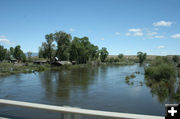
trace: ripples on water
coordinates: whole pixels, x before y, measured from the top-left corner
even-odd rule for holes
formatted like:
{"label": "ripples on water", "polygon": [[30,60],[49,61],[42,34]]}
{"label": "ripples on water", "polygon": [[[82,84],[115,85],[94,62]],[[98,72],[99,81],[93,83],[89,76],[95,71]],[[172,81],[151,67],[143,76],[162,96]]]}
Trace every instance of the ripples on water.
{"label": "ripples on water", "polygon": [[[177,100],[159,100],[158,94],[154,93],[152,87],[147,87],[145,83],[144,76],[144,67],[140,67],[139,65],[123,66],[111,65],[106,66],[94,67],[87,67],[75,68],[66,70],[54,71],[47,71],[38,73],[26,74],[21,74],[4,77],[0,79],[0,98],[14,100],[46,104],[59,105],[61,106],[66,105],[75,107],[79,107],[89,109],[93,109],[109,111],[131,113],[143,114],[152,115],[164,115],[164,103],[177,103]],[[57,113],[38,110],[19,108],[0,105],[0,115],[5,116],[9,116],[27,118],[59,118],[61,115]],[[128,85],[125,81],[126,76],[132,74],[137,76],[133,79],[129,79],[134,85]],[[134,72],[141,72],[138,74]],[[166,99],[167,97],[161,97]]]}

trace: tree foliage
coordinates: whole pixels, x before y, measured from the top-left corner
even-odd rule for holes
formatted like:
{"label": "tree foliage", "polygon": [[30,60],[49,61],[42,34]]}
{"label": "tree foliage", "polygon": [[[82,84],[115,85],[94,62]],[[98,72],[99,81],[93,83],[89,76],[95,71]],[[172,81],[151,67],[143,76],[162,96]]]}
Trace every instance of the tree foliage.
{"label": "tree foliage", "polygon": [[178,59],[180,58],[176,55],[172,57],[172,60],[176,63],[178,63],[180,59]]}
{"label": "tree foliage", "polygon": [[0,46],[0,61],[3,61],[6,57],[7,48],[6,50],[1,44]]}
{"label": "tree foliage", "polygon": [[139,59],[139,63],[142,64],[146,58],[147,54],[142,52],[138,52],[137,55],[137,56]]}
{"label": "tree foliage", "polygon": [[100,58],[103,63],[106,59],[109,53],[108,52],[106,48],[105,47],[102,47],[101,51],[100,49]]}
{"label": "tree foliage", "polygon": [[119,54],[118,57],[120,59],[122,59],[124,55],[123,54]]}
{"label": "tree foliage", "polygon": [[72,36],[71,35],[66,33],[67,32],[58,31],[60,32],[56,32],[54,35],[54,40],[56,41],[57,45],[56,56],[61,60],[69,60],[69,56],[70,56],[69,52],[71,40],[72,40]]}
{"label": "tree foliage", "polygon": [[0,45],[0,61],[7,60],[8,60],[12,57],[16,58],[17,60],[24,61],[26,60],[26,56],[21,49],[21,47],[19,45],[14,48],[12,47],[11,46],[9,50]]}
{"label": "tree foliage", "polygon": [[153,79],[157,81],[164,80],[170,80],[170,79],[175,77],[175,70],[172,60],[171,60],[166,57],[161,57],[159,56],[155,58],[145,70],[145,72],[146,76],[150,79]]}
{"label": "tree foliage", "polygon": [[95,60],[99,57],[99,53],[98,46],[96,46],[90,43],[88,38],[86,37],[81,38],[75,37],[74,38],[71,45],[70,50],[70,60],[73,61],[78,61],[78,63],[85,63],[90,60]]}
{"label": "tree foliage", "polygon": [[54,40],[54,37],[52,33],[50,34],[45,35],[46,42],[43,42],[41,47],[39,47],[39,54],[38,54],[40,58],[47,58],[51,61],[52,61],[54,54],[55,44],[53,44]]}
{"label": "tree foliage", "polygon": [[12,47],[10,47],[10,55],[13,56],[14,52],[14,48]]}
{"label": "tree foliage", "polygon": [[[87,61],[91,61],[95,60],[99,58],[99,50],[98,46],[93,45],[89,40],[88,37],[78,38],[79,37],[74,37],[73,40],[71,35],[65,32],[61,31],[60,31],[53,34],[46,35],[46,42],[43,42],[41,46],[40,48],[39,46],[39,57],[41,57],[50,59],[53,57],[57,57],[61,60],[65,60],[76,61],[79,63],[87,63]],[[56,45],[53,44],[53,41],[57,42],[56,43]],[[56,53],[53,53],[54,52]]]}
{"label": "tree foliage", "polygon": [[26,56],[21,49],[20,45],[17,45],[14,49],[13,57],[17,59],[18,60],[25,61],[26,60]]}

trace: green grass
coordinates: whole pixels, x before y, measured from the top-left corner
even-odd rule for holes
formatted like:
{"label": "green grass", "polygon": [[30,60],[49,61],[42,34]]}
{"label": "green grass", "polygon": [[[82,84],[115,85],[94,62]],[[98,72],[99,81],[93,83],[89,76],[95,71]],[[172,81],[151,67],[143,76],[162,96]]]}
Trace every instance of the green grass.
{"label": "green grass", "polygon": [[4,76],[20,73],[32,73],[34,71],[44,71],[49,69],[50,67],[50,65],[34,65],[31,63],[24,65],[26,64],[20,63],[16,64],[10,63],[0,63],[0,76]]}

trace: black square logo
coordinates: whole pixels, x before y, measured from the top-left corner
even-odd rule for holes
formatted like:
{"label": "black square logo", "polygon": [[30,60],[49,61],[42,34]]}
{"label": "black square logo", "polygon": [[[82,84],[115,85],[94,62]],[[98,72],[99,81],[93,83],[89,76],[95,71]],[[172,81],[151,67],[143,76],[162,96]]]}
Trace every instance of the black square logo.
{"label": "black square logo", "polygon": [[180,119],[180,105],[176,104],[167,104],[165,105],[166,109],[166,114],[165,119]]}

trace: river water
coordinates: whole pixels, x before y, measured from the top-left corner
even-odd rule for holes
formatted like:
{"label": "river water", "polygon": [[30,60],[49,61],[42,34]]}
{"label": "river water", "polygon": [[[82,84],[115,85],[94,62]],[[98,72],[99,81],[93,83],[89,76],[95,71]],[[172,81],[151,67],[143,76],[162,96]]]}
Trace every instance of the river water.
{"label": "river water", "polygon": [[[92,109],[117,112],[128,113],[144,114],[149,115],[156,115],[163,116],[165,113],[165,103],[179,103],[173,100],[169,101],[165,100],[165,101],[160,100],[158,96],[153,93],[151,88],[146,86],[144,78],[144,67],[134,64],[136,65],[125,66],[111,65],[95,67],[81,67],[77,68],[67,69],[56,71],[50,71],[40,72],[25,74],[18,74],[0,78],[0,98],[13,100],[30,102],[63,106],[65,105],[67,106],[78,107],[88,109]],[[21,108],[8,106],[0,105],[0,116],[4,116],[12,118],[23,118],[21,119],[30,118],[58,118],[61,116],[59,113],[37,110]],[[128,84],[125,80],[125,76],[133,74],[137,77],[129,80],[134,83]]]}

